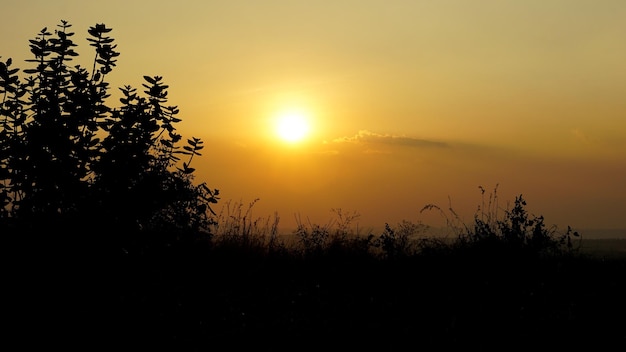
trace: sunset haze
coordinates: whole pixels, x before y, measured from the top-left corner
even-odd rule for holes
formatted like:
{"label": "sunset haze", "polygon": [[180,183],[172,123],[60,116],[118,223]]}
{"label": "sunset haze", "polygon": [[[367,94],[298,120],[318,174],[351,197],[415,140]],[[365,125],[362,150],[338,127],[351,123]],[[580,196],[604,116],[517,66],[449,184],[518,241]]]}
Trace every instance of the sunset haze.
{"label": "sunset haze", "polygon": [[[179,133],[185,138],[198,137],[205,142],[202,158],[195,160],[196,180],[220,190],[218,210],[229,202],[255,203],[253,213],[257,217],[280,215],[280,225],[287,231],[295,226],[297,217],[324,224],[333,218],[333,209],[359,213],[359,228],[378,228],[404,220],[441,225],[439,214],[419,212],[427,203],[446,209],[450,206],[469,222],[481,201],[481,186],[487,196],[496,189],[502,209],[522,193],[531,213],[544,215],[547,223],[577,229],[626,229],[626,2],[621,0],[435,1],[131,1],[3,1],[0,54],[2,62],[11,57],[16,68],[31,68],[28,43],[44,26],[51,30],[62,20],[68,20],[78,45],[76,63],[87,67],[95,55],[85,39],[89,27],[101,22],[111,28],[120,56],[108,80],[114,88],[129,85],[140,88],[143,75],[160,75],[169,87],[168,103],[180,107]],[[276,122],[285,111],[299,111],[306,120],[305,132],[287,143],[277,135]],[[110,106],[118,106],[119,91],[113,88]]]}

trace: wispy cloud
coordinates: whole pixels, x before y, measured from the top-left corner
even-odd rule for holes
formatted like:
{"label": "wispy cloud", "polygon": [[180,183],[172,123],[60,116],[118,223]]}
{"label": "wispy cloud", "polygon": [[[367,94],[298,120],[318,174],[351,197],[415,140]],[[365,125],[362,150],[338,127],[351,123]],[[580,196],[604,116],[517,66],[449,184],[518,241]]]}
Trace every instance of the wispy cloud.
{"label": "wispy cloud", "polygon": [[443,148],[449,147],[448,143],[410,137],[386,134],[381,134],[365,130],[360,130],[356,135],[343,137],[335,139],[331,142],[336,143],[345,143],[368,144],[381,144],[399,146],[417,147],[420,148],[428,147]]}

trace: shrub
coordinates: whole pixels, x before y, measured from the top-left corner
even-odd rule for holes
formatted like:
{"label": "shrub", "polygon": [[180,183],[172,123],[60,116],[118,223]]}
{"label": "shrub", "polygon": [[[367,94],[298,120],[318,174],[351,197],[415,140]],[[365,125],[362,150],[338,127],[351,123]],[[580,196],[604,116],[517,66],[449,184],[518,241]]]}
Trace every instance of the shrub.
{"label": "shrub", "polygon": [[504,216],[499,218],[501,210],[497,202],[497,185],[486,204],[484,198],[485,189],[479,185],[483,199],[482,203],[475,214],[473,223],[469,225],[461,221],[455,211],[450,207],[451,218],[446,215],[439,206],[428,204],[421,211],[437,209],[446,218],[446,222],[457,235],[456,248],[465,251],[469,250],[496,255],[550,256],[574,253],[578,248],[574,246],[572,238],[581,236],[568,225],[566,233],[559,233],[557,226],[546,227],[544,216],[536,216],[528,213],[526,209],[526,201],[521,194],[516,197],[512,208],[503,210]]}
{"label": "shrub", "polygon": [[[87,39],[96,52],[91,71],[71,63],[77,54],[68,22],[62,21],[53,32],[44,27],[29,43],[33,58],[28,60],[34,67],[23,70],[26,77],[21,79],[10,58],[0,63],[0,218],[4,230],[24,232],[28,230],[49,232],[54,229],[68,233],[101,232],[111,235],[122,232],[157,232],[165,230],[177,238],[209,229],[214,220],[211,204],[218,202],[219,191],[208,187],[205,183],[194,184],[192,161],[203,150],[202,140],[192,137],[182,149],[179,144],[183,137],[176,132],[179,108],[167,104],[168,87],[159,76],[144,76],[143,95],[130,85],[122,87],[121,107],[113,108],[108,105],[110,85],[106,80],[108,74],[115,68],[119,54],[112,38],[108,36],[112,29],[101,23],[89,28]],[[180,155],[188,157],[181,162]]]}

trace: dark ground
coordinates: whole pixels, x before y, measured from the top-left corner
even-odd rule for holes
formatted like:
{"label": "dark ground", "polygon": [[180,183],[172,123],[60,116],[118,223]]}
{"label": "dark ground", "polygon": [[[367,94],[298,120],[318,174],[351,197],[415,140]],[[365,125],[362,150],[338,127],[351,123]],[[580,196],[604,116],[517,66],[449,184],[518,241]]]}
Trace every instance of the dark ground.
{"label": "dark ground", "polygon": [[305,260],[285,255],[261,255],[253,251],[199,248],[174,248],[141,254],[64,251],[44,246],[10,253],[5,284],[4,333],[8,341],[15,340],[14,350],[32,351],[41,349],[131,351],[165,350],[172,351],[203,351],[251,348],[264,351],[285,350],[315,350],[346,347],[371,350],[495,350],[564,349],[617,350],[626,346],[626,260],[591,258],[532,259],[510,255],[458,255],[406,258],[402,260],[377,261],[369,257],[353,254],[327,255]]}

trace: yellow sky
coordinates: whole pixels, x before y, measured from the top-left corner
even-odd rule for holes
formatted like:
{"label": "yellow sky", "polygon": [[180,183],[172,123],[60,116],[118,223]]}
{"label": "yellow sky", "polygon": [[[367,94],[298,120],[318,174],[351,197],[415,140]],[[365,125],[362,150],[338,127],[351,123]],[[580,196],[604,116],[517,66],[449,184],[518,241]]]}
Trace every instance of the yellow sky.
{"label": "yellow sky", "polygon": [[[547,223],[578,228],[626,228],[626,39],[626,2],[622,0],[479,0],[403,1],[395,0],[277,1],[41,1],[7,0],[2,7],[0,56],[13,58],[17,66],[25,69],[29,42],[42,27],[52,28],[63,19],[74,25],[81,63],[87,64],[94,56],[84,40],[88,27],[101,22],[112,28],[121,56],[109,80],[115,88],[127,84],[139,87],[142,75],[161,75],[170,87],[170,103],[179,106],[183,120],[178,127],[183,136],[202,138],[207,146],[203,158],[197,161],[198,179],[221,191],[223,201],[248,203],[259,197],[253,214],[264,217],[278,211],[283,227],[293,226],[295,213],[322,224],[333,216],[331,208],[360,212],[360,227],[377,227],[402,220],[422,221],[421,207],[432,202],[447,208],[449,196],[455,209],[469,221],[481,199],[478,185],[490,191],[499,183],[498,196],[503,206],[522,193],[532,211],[545,216]],[[301,144],[286,144],[276,138],[272,124],[279,111],[293,108],[308,112],[311,132]]]}

